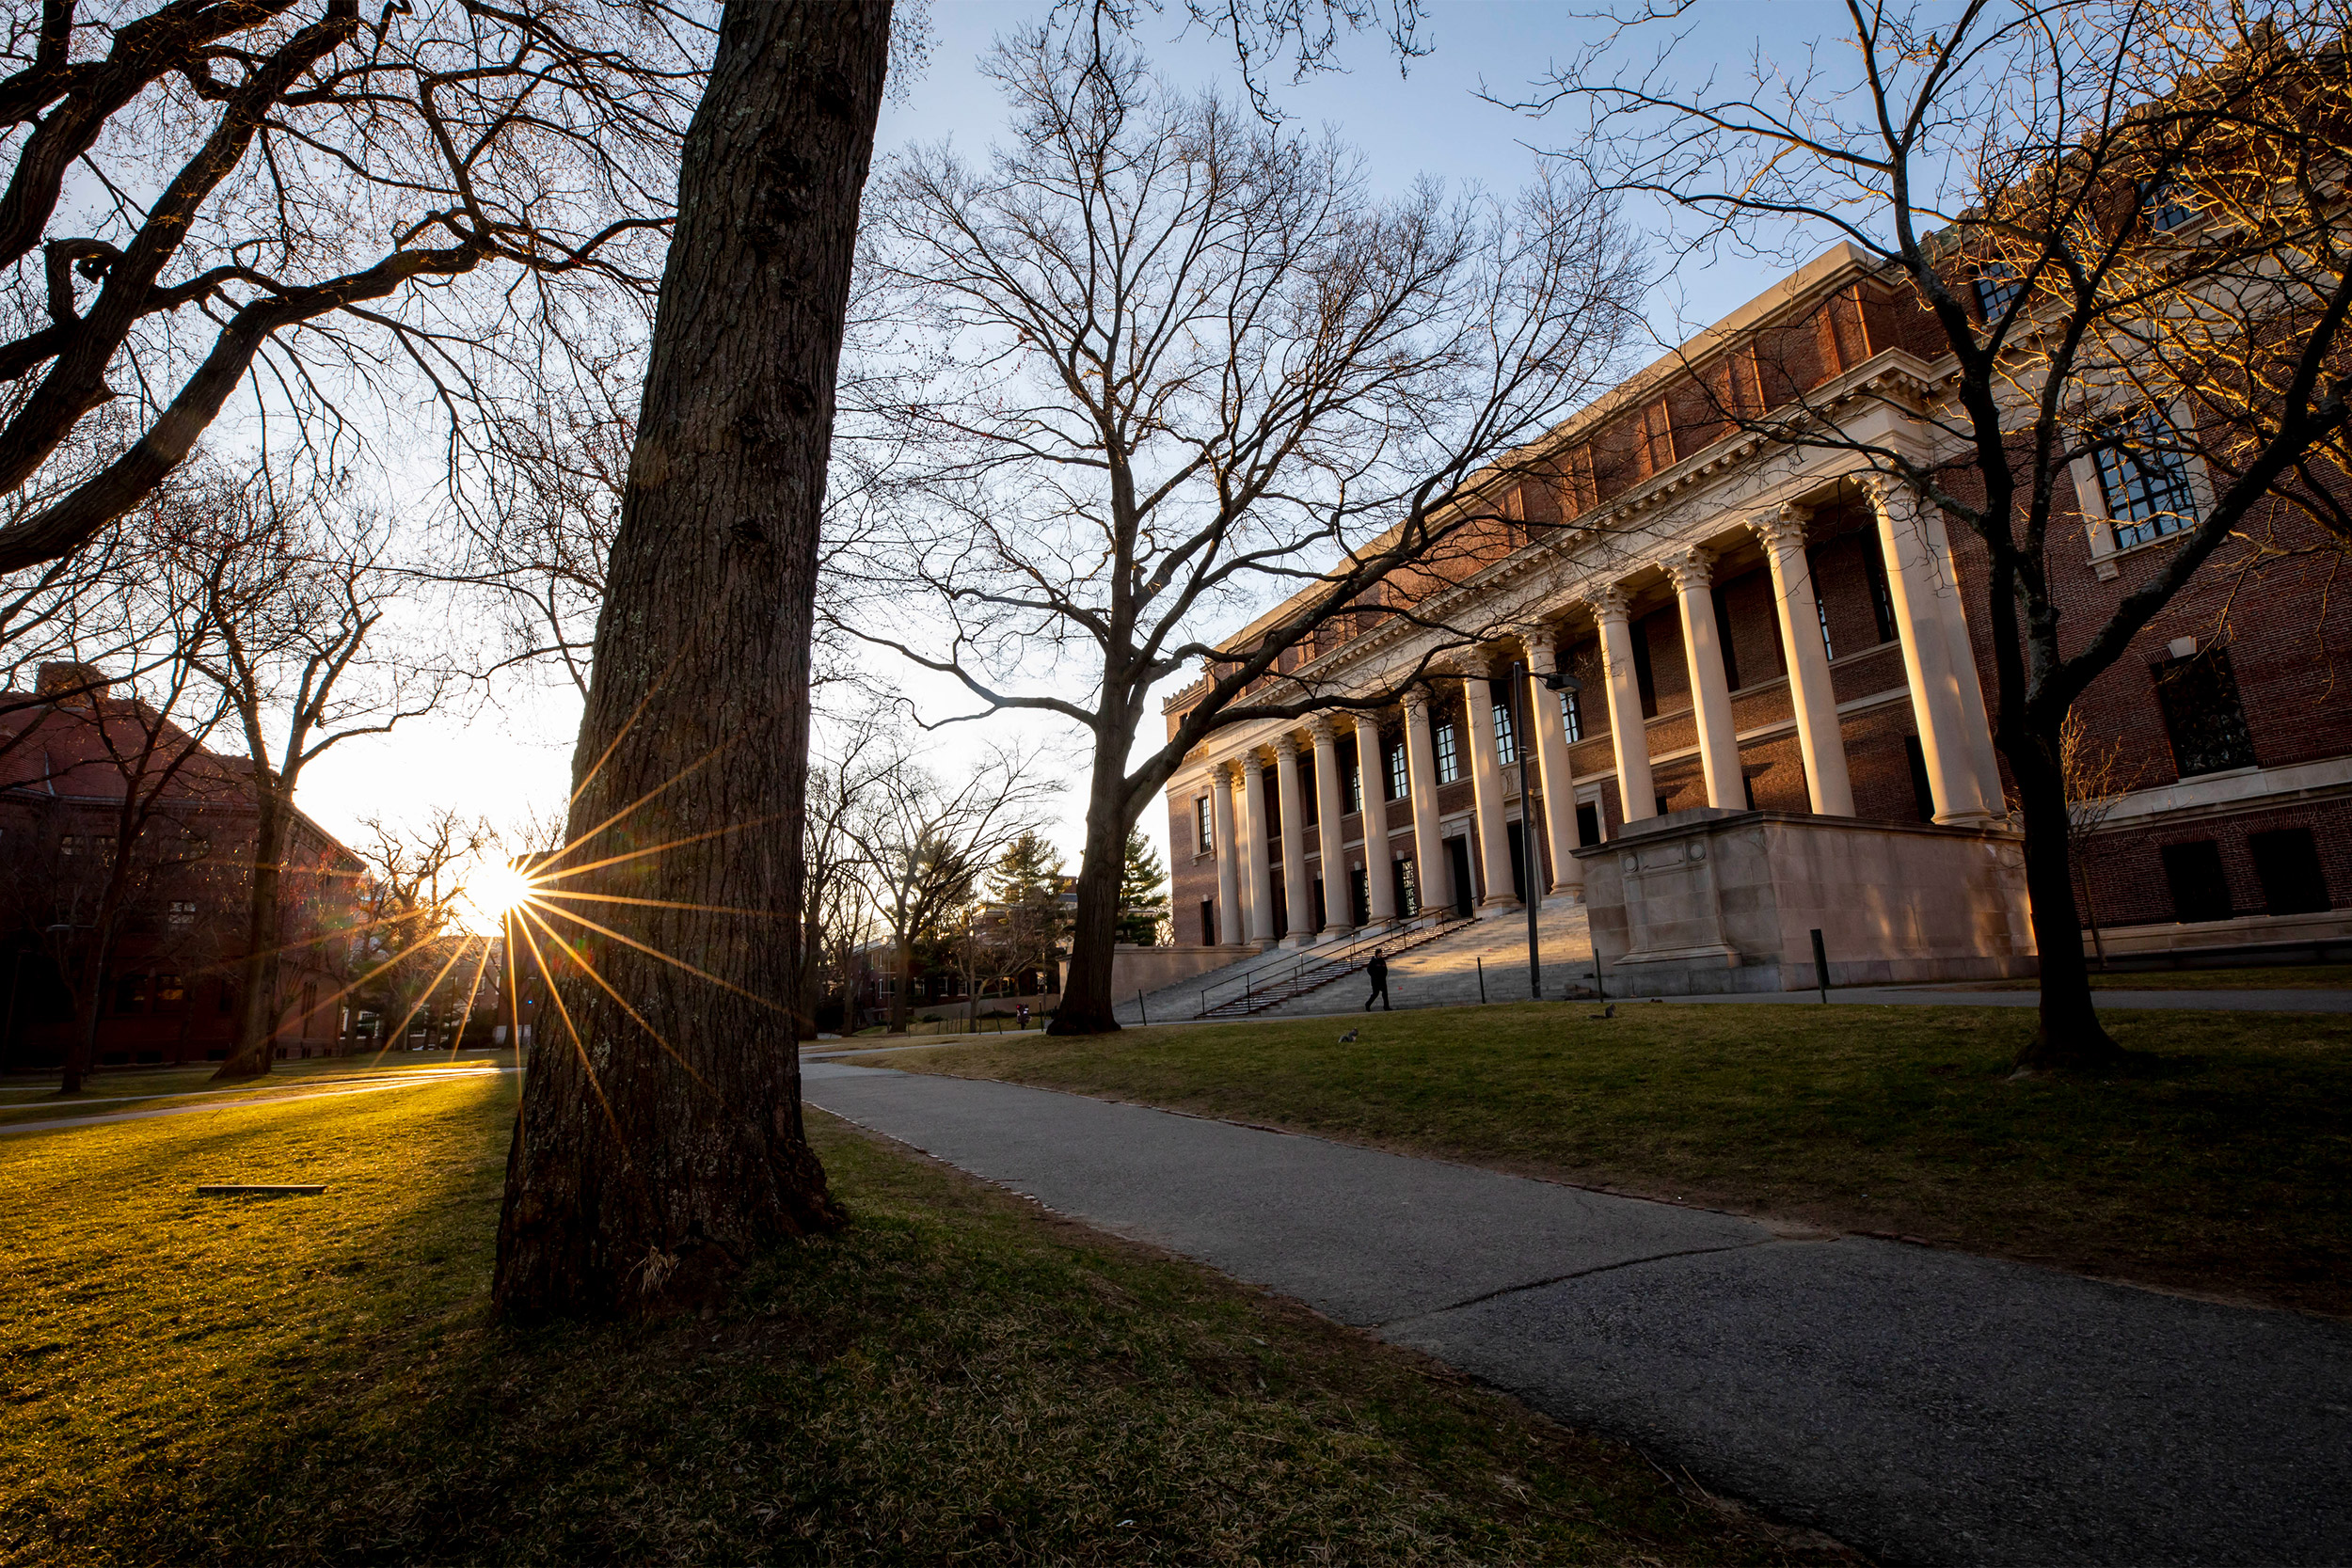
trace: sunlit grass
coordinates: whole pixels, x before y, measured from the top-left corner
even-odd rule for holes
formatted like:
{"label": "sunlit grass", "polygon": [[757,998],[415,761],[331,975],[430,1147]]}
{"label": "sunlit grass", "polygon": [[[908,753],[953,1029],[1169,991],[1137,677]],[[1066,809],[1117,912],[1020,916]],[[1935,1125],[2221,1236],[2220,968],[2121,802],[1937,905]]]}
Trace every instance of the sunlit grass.
{"label": "sunlit grass", "polygon": [[[0,1429],[0,1537],[8,1561],[47,1563],[395,1561],[1426,1563],[1775,1561],[1784,1551],[1765,1530],[1678,1492],[1630,1450],[1565,1433],[1419,1360],[1199,1269],[1079,1228],[812,1113],[810,1130],[852,1219],[845,1231],[757,1262],[727,1307],[661,1325],[507,1331],[486,1316],[493,1236],[516,1078],[508,1074],[390,1094],[0,1139],[0,1355],[9,1419]],[[192,1187],[209,1180],[324,1180],[325,1197],[270,1201],[197,1199]]]}
{"label": "sunlit grass", "polygon": [[2123,1045],[2155,1054],[2153,1071],[2103,1082],[2010,1082],[2010,1060],[2034,1020],[2028,1009],[1958,1006],[1622,1006],[1606,1021],[1596,1005],[1520,1004],[1317,1020],[1130,1030],[1096,1039],[1029,1036],[858,1057],[865,1064],[993,1077],[1167,1106],[1843,1229],[1888,1232],[2107,1275],[2340,1313],[2352,1309],[2352,1016],[2116,1010],[2106,1021]]}

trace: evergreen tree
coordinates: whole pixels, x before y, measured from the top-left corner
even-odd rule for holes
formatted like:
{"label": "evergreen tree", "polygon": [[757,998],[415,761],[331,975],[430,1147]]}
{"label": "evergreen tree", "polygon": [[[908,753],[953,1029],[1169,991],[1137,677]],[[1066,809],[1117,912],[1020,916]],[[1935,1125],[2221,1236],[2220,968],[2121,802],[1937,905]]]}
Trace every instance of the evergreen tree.
{"label": "evergreen tree", "polygon": [[1141,831],[1131,829],[1126,841],[1120,891],[1120,912],[1117,929],[1117,941],[1136,945],[1157,945],[1162,928],[1168,919],[1166,869]]}
{"label": "evergreen tree", "polygon": [[1008,974],[1027,975],[1052,969],[1057,961],[1068,923],[1060,895],[1067,879],[1062,855],[1032,831],[1019,835],[1006,847],[990,873],[988,894],[997,910],[990,923],[993,967]]}

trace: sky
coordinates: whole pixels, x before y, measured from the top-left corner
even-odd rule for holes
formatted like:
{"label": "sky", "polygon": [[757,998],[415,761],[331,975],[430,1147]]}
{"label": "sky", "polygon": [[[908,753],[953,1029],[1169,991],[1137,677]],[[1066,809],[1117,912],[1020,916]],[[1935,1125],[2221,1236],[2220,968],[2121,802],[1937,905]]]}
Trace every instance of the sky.
{"label": "sky", "polygon": [[[1375,186],[1398,191],[1424,174],[1508,193],[1526,183],[1559,128],[1482,100],[1482,90],[1508,103],[1581,39],[1581,6],[1435,0],[1426,35],[1435,51],[1401,75],[1394,58],[1372,37],[1343,45],[1343,71],[1278,87],[1277,102],[1299,122],[1329,128],[1365,152]],[[331,832],[351,839],[363,817],[415,821],[445,802],[501,824],[561,812],[580,707],[567,684],[560,689],[514,680],[473,707],[342,746],[313,765],[300,787],[299,804]],[[933,44],[926,70],[884,106],[877,154],[946,137],[977,157],[1003,120],[1000,101],[978,69],[995,39],[1041,14],[1038,4],[941,0],[930,10]],[[1759,48],[1767,59],[1794,60],[1812,40],[1837,37],[1844,8],[1804,0],[1701,5],[1672,63],[1679,76],[1742,71]],[[1666,342],[1739,307],[1775,279],[1772,268],[1724,259],[1679,266],[1650,302],[1652,331]],[[1162,73],[1182,85],[1240,90],[1230,50],[1210,38],[1181,38],[1181,6],[1144,24],[1136,38]],[[1063,755],[1082,756],[1070,733],[1040,721],[1004,721],[955,727],[939,737],[934,765],[951,775],[983,740],[1017,735]],[[1083,809],[1082,771],[1073,771],[1061,819],[1049,833],[1075,871]],[[943,683],[880,669],[930,716],[962,710]],[[1663,213],[1647,215],[1653,268],[1662,275],[1677,258]],[[1148,809],[1141,827],[1166,857],[1166,813]]]}

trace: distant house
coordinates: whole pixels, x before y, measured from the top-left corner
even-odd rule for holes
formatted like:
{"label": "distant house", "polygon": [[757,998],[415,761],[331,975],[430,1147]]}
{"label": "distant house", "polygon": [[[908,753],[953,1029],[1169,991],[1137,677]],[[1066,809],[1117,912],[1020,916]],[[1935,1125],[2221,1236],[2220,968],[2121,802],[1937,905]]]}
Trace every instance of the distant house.
{"label": "distant house", "polygon": [[[96,995],[98,1066],[169,1064],[224,1059],[232,1042],[257,820],[251,762],[212,752],[136,699],[114,696],[103,673],[84,664],[43,664],[33,691],[0,691],[0,1069],[22,1069],[61,1063],[74,1033],[77,1003]],[[280,1058],[330,1054],[341,1036],[362,863],[330,834],[297,810],[286,843],[277,1046]],[[96,924],[103,892],[121,855],[126,798],[151,802],[130,847],[124,895],[108,929]]]}

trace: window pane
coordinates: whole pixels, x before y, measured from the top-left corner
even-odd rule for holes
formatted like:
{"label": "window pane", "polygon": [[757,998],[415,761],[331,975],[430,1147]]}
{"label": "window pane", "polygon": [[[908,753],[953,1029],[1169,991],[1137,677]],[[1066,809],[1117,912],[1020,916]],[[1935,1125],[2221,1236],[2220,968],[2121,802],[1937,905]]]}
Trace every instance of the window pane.
{"label": "window pane", "polygon": [[2248,841],[2257,876],[2265,894],[2265,913],[2280,915],[2325,911],[2332,907],[2313,833],[2305,827],[2250,833]]}
{"label": "window pane", "polygon": [[1584,738],[1579,692],[1564,690],[1559,693],[1565,736],[1571,743]]}
{"label": "window pane", "polygon": [[2016,271],[2005,262],[1994,261],[1981,264],[1975,281],[1975,288],[1982,315],[1988,324],[1995,322],[2017,297],[2022,289],[2023,280]]}
{"label": "window pane", "polygon": [[2183,778],[2256,765],[2256,759],[2228,651],[2217,647],[2185,658],[2169,660],[2153,668],[2156,690],[2174,754],[2177,773]]}
{"label": "window pane", "polygon": [[1455,782],[1458,776],[1458,761],[1454,728],[1450,722],[1437,727],[1434,733],[1437,780],[1441,784]]}
{"label": "window pane", "polygon": [[2209,840],[2165,846],[2159,852],[2170,890],[2177,920],[2185,923],[2227,919],[2233,911],[2217,843]]}
{"label": "window pane", "polygon": [[1517,738],[1510,706],[1504,703],[1495,703],[1493,712],[1497,738],[1498,759],[1502,766],[1514,766],[1518,760]]}
{"label": "window pane", "polygon": [[2142,181],[2139,185],[2141,198],[2151,230],[2160,232],[2177,229],[2192,221],[2199,214],[2185,198],[2185,194],[2178,183],[2169,179],[2161,181]]}
{"label": "window pane", "polygon": [[1391,800],[1409,798],[1409,768],[1406,743],[1399,741],[1390,746],[1388,757],[1389,797]]}
{"label": "window pane", "polygon": [[2185,455],[2170,445],[2170,434],[2151,415],[2111,427],[2094,456],[2102,493],[2119,549],[2146,542],[2191,526],[2197,519]]}

